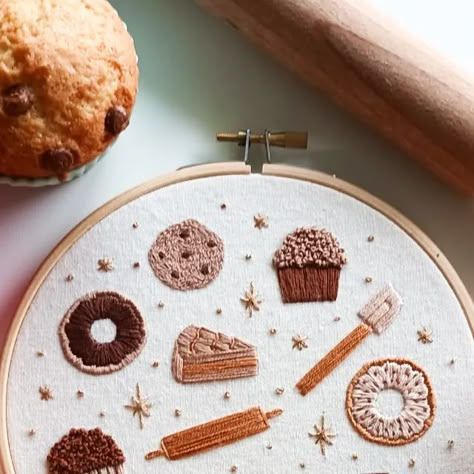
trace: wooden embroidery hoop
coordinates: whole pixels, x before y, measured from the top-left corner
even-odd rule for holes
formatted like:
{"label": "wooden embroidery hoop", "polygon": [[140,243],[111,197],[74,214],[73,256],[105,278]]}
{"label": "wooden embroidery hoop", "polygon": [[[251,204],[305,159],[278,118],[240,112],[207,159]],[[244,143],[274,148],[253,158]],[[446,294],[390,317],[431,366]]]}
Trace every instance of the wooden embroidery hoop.
{"label": "wooden embroidery hoop", "polygon": [[[7,385],[11,361],[17,337],[30,305],[42,283],[59,260],[88,230],[114,211],[142,196],[161,188],[186,181],[209,177],[231,175],[250,175],[251,169],[248,164],[237,162],[228,162],[195,166],[183,169],[155,178],[116,197],[98,209],[76,226],[56,247],[44,261],[33,278],[16,311],[7,334],[6,342],[0,360],[0,472],[7,474],[15,474],[8,441],[7,422]],[[356,186],[327,174],[302,168],[276,164],[263,164],[262,175],[296,179],[325,186],[350,196],[378,211],[406,232],[425,252],[432,260],[447,280],[462,308],[474,337],[474,303],[459,277],[450,263],[437,246],[411,221],[389,205],[367,192]]]}

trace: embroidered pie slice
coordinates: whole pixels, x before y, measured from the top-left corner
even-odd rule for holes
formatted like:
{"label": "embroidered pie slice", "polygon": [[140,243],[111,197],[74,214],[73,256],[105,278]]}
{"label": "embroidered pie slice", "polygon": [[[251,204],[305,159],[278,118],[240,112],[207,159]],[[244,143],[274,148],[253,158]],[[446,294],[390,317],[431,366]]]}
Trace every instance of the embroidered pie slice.
{"label": "embroidered pie slice", "polygon": [[254,376],[258,374],[258,359],[255,347],[237,338],[229,336],[200,327],[191,325],[183,330],[176,341],[173,357],[172,370],[177,381],[181,383],[194,383],[215,381]]}

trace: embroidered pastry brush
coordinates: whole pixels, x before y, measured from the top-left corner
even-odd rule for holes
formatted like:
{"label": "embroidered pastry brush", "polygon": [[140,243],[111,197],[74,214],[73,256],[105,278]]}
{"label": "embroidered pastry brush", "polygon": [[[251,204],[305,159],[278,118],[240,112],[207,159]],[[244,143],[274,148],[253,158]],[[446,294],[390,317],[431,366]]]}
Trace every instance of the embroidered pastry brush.
{"label": "embroidered pastry brush", "polygon": [[378,293],[358,312],[363,322],[350,333],[308,372],[304,376],[296,385],[301,394],[305,395],[314,388],[340,364],[367,336],[373,332],[380,334],[390,325],[399,312],[401,305],[401,299],[397,292],[390,286],[387,286]]}
{"label": "embroidered pastry brush", "polygon": [[195,455],[208,450],[233,443],[234,442],[254,435],[267,430],[270,426],[268,420],[281,414],[282,409],[276,409],[266,413],[259,407],[254,407],[244,411],[220,418],[179,432],[165,437],[161,442],[161,449],[149,453],[144,457],[147,461],[158,457],[165,456],[169,460],[175,460],[189,456]]}

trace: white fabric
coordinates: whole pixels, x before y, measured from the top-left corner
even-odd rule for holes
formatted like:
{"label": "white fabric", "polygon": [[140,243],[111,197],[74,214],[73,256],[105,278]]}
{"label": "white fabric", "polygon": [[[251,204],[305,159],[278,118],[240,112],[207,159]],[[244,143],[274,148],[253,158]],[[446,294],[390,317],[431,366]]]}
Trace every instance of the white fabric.
{"label": "white fabric", "polygon": [[[474,344],[464,315],[448,283],[432,261],[400,228],[376,211],[350,197],[321,186],[289,179],[255,176],[232,176],[196,180],[171,186],[142,197],[104,219],[75,244],[50,273],[33,301],[18,338],[11,367],[7,400],[9,436],[16,474],[45,473],[45,459],[51,446],[73,427],[100,427],[117,441],[127,457],[126,473],[225,473],[235,464],[241,473],[280,473],[299,472],[302,461],[308,472],[328,473],[407,472],[410,458],[416,459],[415,473],[470,473],[474,464],[474,390]],[[437,411],[432,428],[418,442],[401,447],[386,447],[371,443],[358,436],[345,414],[346,389],[353,375],[369,360],[387,357],[406,357],[421,365],[430,374],[437,398]],[[57,334],[58,323],[74,300],[88,292],[105,289],[116,290],[133,299],[144,315],[149,339],[141,355],[122,371],[101,377],[81,373],[63,358]],[[284,237],[299,226],[322,226],[333,232],[345,248],[349,262],[342,270],[338,300],[333,303],[282,304],[271,259]],[[224,269],[209,287],[191,292],[174,291],[157,280],[147,262],[147,253],[157,234],[168,226],[188,218],[195,218],[220,235],[225,245]],[[258,377],[198,385],[180,385],[173,380],[170,367],[173,344],[180,331],[191,323],[236,336],[257,346],[261,368]],[[160,439],[169,433],[256,405],[266,410],[281,407],[285,413],[271,421],[270,430],[247,440],[188,459],[172,462],[162,458],[147,462],[142,458],[147,451],[159,448]],[[302,375],[360,321],[356,312],[386,283],[390,281],[404,299],[400,315],[382,335],[371,335],[331,376],[304,398],[293,387]],[[138,381],[144,393],[155,405],[141,432],[136,418],[122,406],[129,402]],[[328,423],[338,435],[324,457],[308,434],[324,412]],[[239,299],[251,280],[264,299],[260,312],[249,319]],[[417,341],[417,330],[424,326],[433,330],[434,343],[424,345]],[[111,257],[116,268],[108,274],[96,271],[97,259]],[[308,336],[308,350],[292,350],[292,335]],[[269,228],[260,230],[253,227],[253,216],[259,212],[269,217]],[[48,402],[39,399],[38,386],[51,385],[55,399]],[[277,387],[286,388],[282,397],[274,394]],[[64,281],[69,272],[75,275],[73,283]],[[26,436],[31,427],[37,431],[35,438]],[[278,328],[276,336],[268,335],[270,327]],[[83,400],[75,397],[78,389],[85,393]],[[141,261],[141,269],[131,268],[134,261]],[[153,360],[160,360],[160,368],[151,368]],[[174,417],[175,408],[182,409],[182,417]],[[446,448],[449,439],[456,441],[453,449]],[[233,395],[228,401],[222,397],[227,390]],[[43,359],[35,356],[37,350],[45,351]],[[364,281],[367,275],[374,279],[370,285]],[[376,236],[374,242],[366,241],[369,234]],[[138,229],[131,228],[134,221],[141,223]],[[160,310],[157,305],[161,299],[166,305]],[[358,453],[358,461],[352,460],[351,453]],[[223,314],[215,315],[219,306]]]}

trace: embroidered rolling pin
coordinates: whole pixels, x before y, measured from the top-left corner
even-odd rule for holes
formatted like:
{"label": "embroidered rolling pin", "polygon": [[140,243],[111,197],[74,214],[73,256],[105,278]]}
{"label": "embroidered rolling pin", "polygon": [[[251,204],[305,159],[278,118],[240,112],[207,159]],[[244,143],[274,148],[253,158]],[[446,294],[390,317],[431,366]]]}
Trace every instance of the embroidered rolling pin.
{"label": "embroidered rolling pin", "polygon": [[254,407],[244,411],[220,418],[179,432],[165,437],[161,442],[161,449],[148,453],[144,458],[150,460],[161,456],[165,456],[170,460],[175,460],[189,456],[195,455],[215,448],[233,443],[237,441],[257,434],[267,430],[270,426],[268,420],[278,416],[282,413],[282,409],[277,409],[264,413],[260,407]]}
{"label": "embroidered rolling pin", "polygon": [[359,312],[359,315],[364,321],[349,334],[308,372],[296,385],[301,394],[305,395],[313,389],[341,363],[367,336],[373,332],[380,334],[388,327],[397,315],[401,306],[401,299],[397,292],[391,286],[387,286],[372,298]]}

